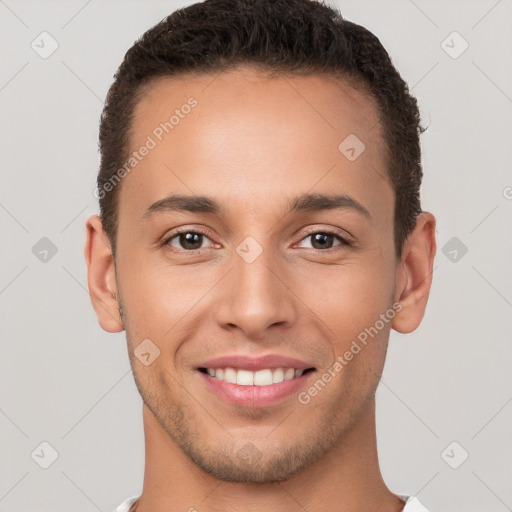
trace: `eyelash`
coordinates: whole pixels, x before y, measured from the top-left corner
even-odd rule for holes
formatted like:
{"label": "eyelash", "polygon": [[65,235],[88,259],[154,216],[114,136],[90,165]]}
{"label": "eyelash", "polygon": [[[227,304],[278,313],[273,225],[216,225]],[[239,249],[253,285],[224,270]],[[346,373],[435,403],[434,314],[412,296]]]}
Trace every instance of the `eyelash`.
{"label": "eyelash", "polygon": [[[336,231],[326,229],[324,230],[320,230],[303,233],[305,232],[300,233],[301,239],[300,238],[301,243],[303,240],[316,234],[321,234],[330,235],[336,238],[340,241],[340,245],[345,247],[349,247],[353,245],[348,239],[342,236]],[[191,228],[178,228],[173,234],[165,239],[162,243],[162,247],[171,247],[170,242],[175,238],[181,234],[188,233],[201,234],[209,238],[211,234],[209,230],[201,228],[189,229]],[[171,250],[180,253],[188,253],[193,254],[203,250],[202,249],[184,250],[178,250],[172,247]],[[328,249],[311,249],[311,250],[323,253],[330,253],[340,246],[334,246]]]}

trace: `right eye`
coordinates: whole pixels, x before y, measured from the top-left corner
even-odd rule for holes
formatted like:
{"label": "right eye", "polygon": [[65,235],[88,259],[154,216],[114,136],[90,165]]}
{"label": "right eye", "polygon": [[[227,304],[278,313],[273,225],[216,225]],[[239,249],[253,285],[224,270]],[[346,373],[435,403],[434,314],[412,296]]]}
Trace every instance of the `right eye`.
{"label": "right eye", "polygon": [[204,248],[202,245],[205,238],[209,239],[208,232],[200,230],[184,229],[180,229],[172,234],[172,235],[166,238],[162,245],[171,247],[174,249],[178,249],[182,252],[190,252],[199,250]]}

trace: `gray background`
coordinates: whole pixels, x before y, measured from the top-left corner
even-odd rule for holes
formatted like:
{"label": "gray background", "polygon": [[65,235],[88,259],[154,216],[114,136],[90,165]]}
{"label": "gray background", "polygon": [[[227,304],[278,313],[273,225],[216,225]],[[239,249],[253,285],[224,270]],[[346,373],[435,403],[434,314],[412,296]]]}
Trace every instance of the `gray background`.
{"label": "gray background", "polygon": [[[98,211],[93,192],[99,160],[97,149],[98,121],[107,89],[125,52],[138,36],[176,8],[191,3],[166,1],[0,1],[1,72],[0,76],[1,154],[0,216],[2,239],[0,274],[1,347],[0,368],[0,511],[112,511],[123,499],[141,492],[144,460],[141,402],[130,372],[124,334],[109,335],[99,328],[87,292],[83,247],[86,217]],[[410,0],[382,1],[339,0],[344,16],[371,29],[381,40],[420,103],[424,124],[430,126],[422,138],[424,161],[423,207],[437,215],[438,252],[430,301],[424,321],[417,331],[407,336],[393,332],[385,370],[378,392],[378,435],[380,462],[385,480],[393,491],[415,495],[431,511],[500,512],[512,509],[511,375],[512,239],[510,228],[512,217],[512,65],[512,0],[447,1]],[[44,59],[30,45],[51,49],[51,40],[39,34],[46,30],[59,45],[52,55]],[[54,449],[59,456],[47,470],[39,466],[51,463]],[[464,42],[454,31],[470,44],[460,56]]]}

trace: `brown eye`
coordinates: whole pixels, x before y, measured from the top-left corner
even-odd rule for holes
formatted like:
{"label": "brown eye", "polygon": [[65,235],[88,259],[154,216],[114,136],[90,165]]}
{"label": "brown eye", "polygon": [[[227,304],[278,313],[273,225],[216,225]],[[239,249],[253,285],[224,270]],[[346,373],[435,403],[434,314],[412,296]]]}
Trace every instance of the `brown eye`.
{"label": "brown eye", "polygon": [[184,231],[176,233],[165,241],[165,245],[167,245],[180,250],[188,251],[192,251],[202,249],[202,247],[204,240],[209,238],[206,235],[200,232],[194,231]]}
{"label": "brown eye", "polygon": [[[349,246],[350,242],[338,234],[327,231],[322,231],[320,232],[311,233],[302,239],[304,240],[311,239],[311,249],[323,250],[330,249],[338,245]],[[335,244],[336,239],[340,243]]]}

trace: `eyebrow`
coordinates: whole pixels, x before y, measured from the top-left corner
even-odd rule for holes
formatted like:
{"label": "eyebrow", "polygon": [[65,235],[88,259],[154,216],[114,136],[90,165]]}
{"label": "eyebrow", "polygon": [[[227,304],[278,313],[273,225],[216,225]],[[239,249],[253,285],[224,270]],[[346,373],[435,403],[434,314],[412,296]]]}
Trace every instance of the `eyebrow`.
{"label": "eyebrow", "polygon": [[[370,219],[371,215],[367,208],[351,197],[345,194],[337,195],[311,194],[307,193],[294,198],[289,201],[285,215],[306,211],[317,211],[337,209],[347,209],[352,210]],[[206,196],[172,194],[162,199],[157,201],[147,208],[142,217],[143,220],[151,217],[158,212],[177,211],[197,212],[211,214],[219,216],[225,214],[224,208],[215,200]]]}

